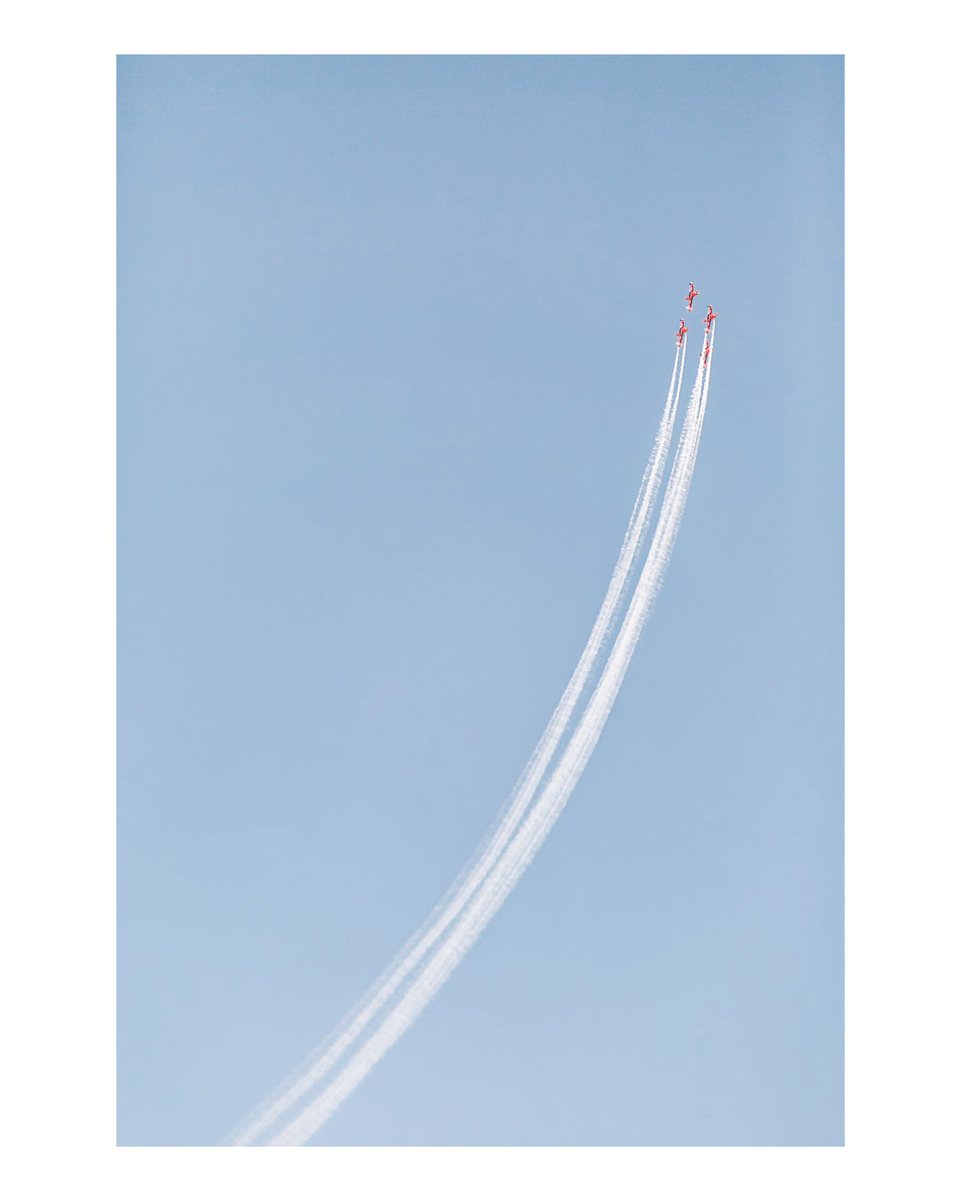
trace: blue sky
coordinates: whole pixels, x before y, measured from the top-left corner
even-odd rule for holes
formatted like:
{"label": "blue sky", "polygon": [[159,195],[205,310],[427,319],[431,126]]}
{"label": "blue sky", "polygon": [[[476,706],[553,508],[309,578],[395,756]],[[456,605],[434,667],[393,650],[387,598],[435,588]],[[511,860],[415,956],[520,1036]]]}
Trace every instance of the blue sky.
{"label": "blue sky", "polygon": [[215,1143],[330,1030],[437,901],[498,812],[566,682],[604,592],[664,398],[687,281],[720,312],[711,400],[693,492],[665,587],[601,743],[563,818],[507,905],[428,1011],[321,1132],[331,1144],[824,1144],[842,1140],[842,61],[838,58],[121,58],[119,68],[119,1140],[123,1143]]}

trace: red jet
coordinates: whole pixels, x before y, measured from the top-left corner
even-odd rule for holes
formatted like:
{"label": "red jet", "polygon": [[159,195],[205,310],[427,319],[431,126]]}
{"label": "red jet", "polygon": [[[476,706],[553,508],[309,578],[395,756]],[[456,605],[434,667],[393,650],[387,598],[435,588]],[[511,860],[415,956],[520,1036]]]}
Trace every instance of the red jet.
{"label": "red jet", "polygon": [[710,345],[706,345],[704,350],[703,359],[703,366],[707,367],[708,357],[711,349]]}
{"label": "red jet", "polygon": [[693,282],[691,282],[689,292],[686,298],[687,302],[687,311],[691,313],[694,299],[700,294],[696,289]]}
{"label": "red jet", "polygon": [[676,335],[677,339],[677,345],[680,347],[683,343],[684,336],[689,331],[682,319]]}
{"label": "red jet", "polygon": [[703,321],[710,331],[713,322],[716,318],[717,314],[713,310],[712,306],[709,304],[707,317]]}

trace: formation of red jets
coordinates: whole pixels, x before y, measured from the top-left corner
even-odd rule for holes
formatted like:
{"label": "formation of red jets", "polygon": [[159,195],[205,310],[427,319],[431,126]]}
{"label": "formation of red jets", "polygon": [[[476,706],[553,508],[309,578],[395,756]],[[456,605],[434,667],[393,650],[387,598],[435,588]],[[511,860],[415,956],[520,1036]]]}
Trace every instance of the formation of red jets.
{"label": "formation of red jets", "polygon": [[[694,300],[699,294],[692,281],[686,299],[686,308],[688,312],[692,311]],[[712,306],[708,304],[708,312],[703,321],[709,332],[717,316]],[[685,335],[689,330],[682,318],[676,336],[678,346],[682,346]],[[710,343],[705,348],[702,362],[706,365],[710,351]]]}

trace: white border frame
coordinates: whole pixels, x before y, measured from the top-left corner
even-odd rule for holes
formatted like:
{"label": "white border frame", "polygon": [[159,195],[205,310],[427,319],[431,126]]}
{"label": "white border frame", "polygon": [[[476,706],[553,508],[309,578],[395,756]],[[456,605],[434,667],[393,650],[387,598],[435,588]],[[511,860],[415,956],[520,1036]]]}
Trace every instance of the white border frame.
{"label": "white border frame", "polygon": [[[201,2],[135,6],[94,2],[23,9],[8,37],[3,81],[6,134],[6,383],[0,471],[7,564],[3,630],[3,785],[8,811],[2,878],[8,923],[5,1052],[6,1169],[42,1195],[70,1194],[82,1179],[104,1197],[284,1195],[518,1196],[833,1197],[943,1194],[957,1171],[951,1155],[959,998],[951,967],[956,951],[956,778],[952,631],[959,606],[952,514],[956,405],[935,362],[946,291],[958,251],[952,185],[954,45],[933,4],[914,4],[909,14],[812,2],[781,15],[762,4],[697,4],[652,11],[619,4],[490,3],[475,11],[446,4],[366,4],[346,14],[280,1],[268,6]],[[114,720],[114,77],[116,53],[845,53],[847,57],[847,612],[848,888],[847,1147],[839,1148],[308,1149],[284,1151],[114,1147],[113,857]]]}

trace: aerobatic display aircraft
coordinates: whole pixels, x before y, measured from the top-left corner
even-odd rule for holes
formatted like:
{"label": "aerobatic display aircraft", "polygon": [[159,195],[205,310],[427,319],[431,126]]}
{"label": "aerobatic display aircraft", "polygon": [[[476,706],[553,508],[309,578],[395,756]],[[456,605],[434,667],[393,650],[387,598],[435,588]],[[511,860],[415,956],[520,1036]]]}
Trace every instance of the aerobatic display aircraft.
{"label": "aerobatic display aircraft", "polygon": [[682,319],[676,335],[677,339],[677,345],[681,347],[685,334],[689,331]]}
{"label": "aerobatic display aircraft", "polygon": [[687,304],[687,311],[691,313],[694,299],[700,294],[695,288],[693,281],[691,282],[689,292],[686,298]]}
{"label": "aerobatic display aircraft", "polygon": [[714,311],[711,305],[709,305],[707,315],[703,322],[710,330],[713,322],[715,320],[717,315]]}

